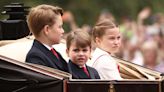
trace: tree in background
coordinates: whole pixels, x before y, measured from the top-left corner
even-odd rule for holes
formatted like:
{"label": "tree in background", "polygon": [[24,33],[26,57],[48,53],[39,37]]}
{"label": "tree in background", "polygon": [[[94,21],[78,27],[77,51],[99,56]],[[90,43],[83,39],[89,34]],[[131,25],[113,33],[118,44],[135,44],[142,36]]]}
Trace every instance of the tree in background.
{"label": "tree in background", "polygon": [[[98,17],[102,10],[107,10],[113,14],[119,23],[121,19],[121,18],[127,16],[135,20],[136,20],[137,15],[140,10],[144,7],[146,6],[150,7],[153,11],[154,12],[164,12],[163,7],[164,9],[164,0],[45,0],[24,0],[1,0],[0,3],[0,11],[4,10],[3,9],[3,6],[7,4],[15,2],[19,2],[23,3],[28,6],[32,6],[30,7],[40,4],[46,4],[57,5],[63,8],[65,9],[63,10],[68,10],[72,12],[74,14],[75,18],[75,20],[79,26],[84,25],[82,24],[87,24],[92,25],[96,22]],[[3,19],[4,16],[0,15],[0,19]]]}

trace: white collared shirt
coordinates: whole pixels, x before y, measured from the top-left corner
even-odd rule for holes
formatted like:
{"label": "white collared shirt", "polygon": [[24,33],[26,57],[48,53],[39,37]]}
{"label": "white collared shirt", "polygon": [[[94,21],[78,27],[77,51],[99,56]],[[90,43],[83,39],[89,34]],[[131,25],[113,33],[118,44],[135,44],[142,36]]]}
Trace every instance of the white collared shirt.
{"label": "white collared shirt", "polygon": [[93,67],[97,70],[99,74],[101,79],[106,80],[120,80],[122,79],[119,72],[117,63],[111,55],[105,51],[99,48],[96,48],[92,55],[92,58],[89,65]]}
{"label": "white collared shirt", "polygon": [[53,47],[51,47],[45,44],[43,44],[47,49],[51,50]]}

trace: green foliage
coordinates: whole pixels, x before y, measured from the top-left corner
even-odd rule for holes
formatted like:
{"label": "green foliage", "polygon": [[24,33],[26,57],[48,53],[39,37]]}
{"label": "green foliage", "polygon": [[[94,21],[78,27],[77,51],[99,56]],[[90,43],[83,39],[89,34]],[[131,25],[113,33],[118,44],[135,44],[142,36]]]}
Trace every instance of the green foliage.
{"label": "green foliage", "polygon": [[[69,10],[70,11],[74,14],[76,22],[77,22],[80,27],[83,24],[88,24],[93,25],[96,21],[101,11],[105,9],[110,11],[115,17],[118,20],[116,21],[120,21],[122,17],[127,16],[133,18],[131,19],[136,19],[138,13],[143,7],[148,6],[152,9],[154,13],[159,12],[164,12],[164,0],[0,0],[0,11],[3,11],[3,6],[10,3],[15,2],[21,2],[28,6],[33,6],[41,4],[46,4],[57,5],[61,7],[65,10]],[[2,19],[3,16],[1,14],[0,18]]]}

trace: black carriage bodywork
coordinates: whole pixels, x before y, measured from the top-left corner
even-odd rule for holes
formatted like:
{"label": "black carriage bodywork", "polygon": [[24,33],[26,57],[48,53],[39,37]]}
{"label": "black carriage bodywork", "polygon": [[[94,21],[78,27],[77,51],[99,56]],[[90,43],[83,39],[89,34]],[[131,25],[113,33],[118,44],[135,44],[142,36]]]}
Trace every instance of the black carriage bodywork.
{"label": "black carriage bodywork", "polygon": [[57,70],[46,67],[33,64],[23,63],[19,61],[14,60],[0,55],[0,92],[164,92],[164,82],[161,75],[161,78],[157,80],[150,80],[142,79],[144,80],[136,79],[127,79],[118,81],[116,80],[83,80],[71,79],[71,75],[67,73]]}

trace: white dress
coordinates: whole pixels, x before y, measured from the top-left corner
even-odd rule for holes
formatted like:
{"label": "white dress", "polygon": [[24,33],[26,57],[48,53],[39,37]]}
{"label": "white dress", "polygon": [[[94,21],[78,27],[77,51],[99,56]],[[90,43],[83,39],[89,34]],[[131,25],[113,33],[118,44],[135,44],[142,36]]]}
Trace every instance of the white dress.
{"label": "white dress", "polygon": [[122,80],[122,79],[119,72],[117,63],[116,62],[114,59],[115,58],[112,58],[110,54],[104,51],[99,48],[96,48],[92,55],[92,58],[89,64],[89,65],[93,67],[97,70],[99,74],[101,79],[104,80]]}

